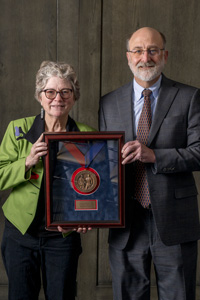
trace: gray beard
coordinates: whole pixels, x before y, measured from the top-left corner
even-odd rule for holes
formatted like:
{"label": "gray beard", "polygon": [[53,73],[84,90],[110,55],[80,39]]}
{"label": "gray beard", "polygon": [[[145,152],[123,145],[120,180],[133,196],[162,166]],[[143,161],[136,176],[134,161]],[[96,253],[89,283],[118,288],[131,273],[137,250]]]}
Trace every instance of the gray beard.
{"label": "gray beard", "polygon": [[151,81],[158,77],[160,75],[164,68],[165,63],[163,58],[159,65],[156,65],[152,68],[147,71],[141,71],[143,70],[138,67],[140,66],[135,67],[135,71],[134,69],[130,63],[129,64],[130,69],[135,77],[139,78],[141,80],[146,82]]}

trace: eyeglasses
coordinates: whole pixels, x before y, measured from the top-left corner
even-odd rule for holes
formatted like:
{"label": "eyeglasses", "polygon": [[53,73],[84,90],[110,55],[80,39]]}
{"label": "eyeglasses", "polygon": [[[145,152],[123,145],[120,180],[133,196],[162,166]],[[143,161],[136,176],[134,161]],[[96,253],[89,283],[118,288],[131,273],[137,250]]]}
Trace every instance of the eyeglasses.
{"label": "eyeglasses", "polygon": [[73,90],[68,88],[66,88],[59,91],[54,90],[56,89],[47,89],[40,91],[43,92],[44,92],[46,97],[51,100],[55,99],[58,93],[59,93],[62,99],[69,99],[72,95]]}
{"label": "eyeglasses", "polygon": [[155,47],[156,48],[142,49],[138,49],[128,50],[127,52],[133,53],[133,55],[137,58],[141,57],[144,53],[146,50],[148,54],[148,55],[152,57],[155,56],[159,56],[161,53],[161,51],[166,50],[164,48],[162,49]]}

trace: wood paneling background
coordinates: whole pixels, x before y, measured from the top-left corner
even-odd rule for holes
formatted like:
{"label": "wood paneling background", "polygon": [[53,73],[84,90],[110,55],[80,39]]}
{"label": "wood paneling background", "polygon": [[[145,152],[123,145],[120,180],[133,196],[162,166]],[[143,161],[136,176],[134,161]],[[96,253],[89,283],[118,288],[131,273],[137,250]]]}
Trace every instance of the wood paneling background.
{"label": "wood paneling background", "polygon": [[[166,34],[169,53],[169,59],[165,71],[165,75],[184,83],[194,85],[200,88],[200,17],[200,4],[199,0],[99,0],[0,0],[0,125],[0,142],[9,122],[15,119],[40,113],[40,106],[34,98],[35,76],[42,60],[54,60],[65,61],[73,65],[78,75],[81,88],[81,98],[76,104],[71,114],[77,121],[83,122],[98,128],[98,105],[100,96],[126,83],[132,79],[126,60],[126,38],[135,30],[143,26],[152,26]],[[83,237],[83,253],[80,259],[78,273],[78,300],[112,300],[111,278],[108,260],[107,230],[94,230]],[[0,299],[7,300],[7,279],[1,259],[0,261]],[[197,279],[197,300],[200,300],[200,262],[199,260]],[[153,300],[157,299],[156,294],[154,273],[152,287]],[[0,199],[1,204],[5,201],[8,192],[0,192]],[[2,236],[4,221],[1,211],[0,218],[0,232]],[[200,191],[200,174],[196,172],[195,177]],[[44,299],[42,292],[40,299]]]}

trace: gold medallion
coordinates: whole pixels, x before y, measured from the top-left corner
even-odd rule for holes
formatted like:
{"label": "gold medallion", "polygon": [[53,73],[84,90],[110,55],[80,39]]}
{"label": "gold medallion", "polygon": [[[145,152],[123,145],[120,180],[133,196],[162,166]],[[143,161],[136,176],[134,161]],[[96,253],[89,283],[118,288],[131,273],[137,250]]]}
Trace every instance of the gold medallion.
{"label": "gold medallion", "polygon": [[77,190],[84,193],[89,193],[95,190],[97,186],[98,182],[95,173],[92,172],[86,169],[81,171],[76,174],[74,180],[74,184]]}

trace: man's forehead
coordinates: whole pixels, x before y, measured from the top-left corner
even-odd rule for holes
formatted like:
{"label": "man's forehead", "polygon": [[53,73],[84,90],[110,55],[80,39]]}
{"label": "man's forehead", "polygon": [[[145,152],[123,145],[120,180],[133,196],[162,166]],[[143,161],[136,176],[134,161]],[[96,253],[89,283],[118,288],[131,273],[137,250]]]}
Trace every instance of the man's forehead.
{"label": "man's forehead", "polygon": [[130,39],[130,41],[129,41],[131,48],[132,46],[136,47],[157,46],[162,47],[163,41],[161,36],[159,32],[155,30],[147,29],[142,29],[144,30],[139,30],[134,33]]}

